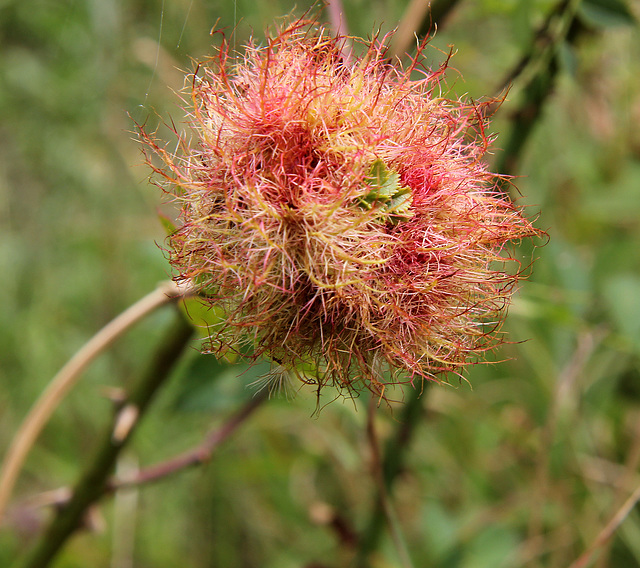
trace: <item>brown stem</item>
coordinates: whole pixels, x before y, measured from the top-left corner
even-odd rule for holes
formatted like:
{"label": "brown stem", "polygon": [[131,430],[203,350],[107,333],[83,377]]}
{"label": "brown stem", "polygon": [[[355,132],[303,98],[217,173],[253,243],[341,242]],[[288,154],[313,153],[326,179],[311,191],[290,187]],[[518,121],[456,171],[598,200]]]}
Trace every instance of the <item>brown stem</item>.
{"label": "brown stem", "polygon": [[166,282],[134,304],[110,322],[88,341],[62,368],[54,377],[29,412],[15,435],[4,459],[0,476],[0,521],[22,466],[30,450],[46,423],[69,391],[81,377],[83,372],[96,357],[103,352],[136,323],[158,308],[194,292],[189,286],[177,286],[174,282]]}
{"label": "brown stem", "polygon": [[[57,555],[70,536],[81,526],[89,508],[103,495],[107,481],[119,456],[156,393],[166,380],[188,344],[193,332],[193,327],[187,322],[182,314],[178,313],[171,328],[159,346],[139,383],[125,404],[115,417],[112,424],[104,436],[97,453],[76,485],[69,502],[60,508],[46,531],[30,554],[19,565],[23,568],[46,568]],[[123,416],[128,416],[126,429],[122,427]]]}
{"label": "brown stem", "polygon": [[433,32],[436,27],[441,27],[446,18],[460,0],[411,0],[405,11],[392,40],[388,56],[393,60],[398,57],[403,57],[416,43],[416,37],[423,37]]}
{"label": "brown stem", "polygon": [[209,461],[216,448],[232,435],[260,406],[268,398],[269,394],[268,389],[263,389],[221,427],[212,431],[200,445],[168,460],[138,471],[132,478],[114,478],[106,484],[105,491],[110,492],[120,489],[155,482],[189,467],[195,466]]}
{"label": "brown stem", "polygon": [[586,551],[575,561],[571,564],[569,568],[586,568],[595,552],[609,542],[619,527],[631,512],[636,505],[640,502],[640,485],[635,490],[613,516]]}

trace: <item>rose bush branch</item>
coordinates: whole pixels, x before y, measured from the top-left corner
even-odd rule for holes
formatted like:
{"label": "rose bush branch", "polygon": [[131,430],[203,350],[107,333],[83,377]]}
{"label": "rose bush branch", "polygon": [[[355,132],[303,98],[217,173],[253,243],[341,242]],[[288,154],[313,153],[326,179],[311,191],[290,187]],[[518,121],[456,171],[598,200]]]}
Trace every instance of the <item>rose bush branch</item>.
{"label": "rose bush branch", "polygon": [[131,477],[113,478],[105,484],[105,492],[113,492],[119,489],[146,484],[159,481],[182,470],[208,462],[217,448],[233,434],[243,423],[247,421],[269,396],[269,389],[263,389],[220,427],[212,430],[201,444],[173,458],[138,471]]}
{"label": "rose bush branch", "polygon": [[0,475],[0,522],[23,463],[42,429],[66,395],[77,382],[91,362],[108,348],[135,324],[160,307],[168,303],[176,301],[193,293],[192,287],[185,283],[180,285],[171,281],[162,283],[157,289],[142,298],[109,323],[96,334],[71,358],[53,378],[31,409],[14,437],[4,458]]}
{"label": "rose bush branch", "polygon": [[[541,40],[533,42],[531,48],[514,67],[500,86],[500,91],[508,88],[523,72],[532,61],[538,64],[522,89],[521,100],[516,108],[511,112],[510,125],[510,132],[496,165],[496,170],[503,174],[512,174],[516,171],[518,161],[525,145],[529,139],[547,101],[553,92],[560,69],[559,47],[562,42],[574,44],[586,29],[577,17],[577,3],[573,0],[563,0],[551,14],[536,36]],[[549,32],[555,22],[557,28],[554,33]]]}
{"label": "rose bush branch", "polygon": [[[356,564],[357,568],[366,568],[370,566],[370,557],[378,546],[386,523],[397,524],[396,519],[390,518],[388,509],[395,481],[405,466],[405,461],[409,451],[415,430],[423,417],[423,399],[424,391],[419,388],[407,389],[407,396],[394,433],[389,437],[384,445],[384,451],[380,452],[377,448],[379,443],[370,425],[369,430],[369,439],[373,454],[373,466],[378,485],[374,499],[375,504],[368,523],[363,532],[359,544]],[[369,420],[373,419],[370,415]]]}
{"label": "rose bush branch", "polygon": [[[234,434],[237,429],[248,420],[269,396],[269,390],[263,389],[220,426],[212,430],[198,446],[157,464],[140,469],[130,476],[111,477],[105,484],[103,494],[108,495],[122,489],[149,484],[160,481],[185,469],[205,463],[210,460],[218,447]],[[27,500],[24,507],[35,508],[50,506],[60,507],[65,505],[71,500],[71,492],[69,488],[63,487],[34,496]]]}
{"label": "rose bush branch", "polygon": [[74,488],[70,500],[58,509],[48,528],[34,548],[18,566],[22,568],[44,568],[50,565],[70,536],[81,527],[87,511],[103,494],[118,457],[130,439],[136,427],[147,410],[154,396],[168,377],[183,353],[194,333],[194,329],[181,313],[177,313],[171,327],[152,357],[138,384],[117,413],[98,447],[97,453]]}

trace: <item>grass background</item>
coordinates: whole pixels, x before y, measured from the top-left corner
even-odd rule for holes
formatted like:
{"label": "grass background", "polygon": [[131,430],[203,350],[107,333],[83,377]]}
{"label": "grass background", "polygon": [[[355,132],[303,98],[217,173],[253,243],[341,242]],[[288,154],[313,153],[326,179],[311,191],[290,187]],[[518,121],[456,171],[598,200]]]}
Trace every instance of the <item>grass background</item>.
{"label": "grass background", "polygon": [[[472,368],[466,385],[431,388],[424,400],[426,412],[395,490],[398,512],[416,567],[489,568],[528,566],[565,567],[581,553],[640,482],[640,39],[636,26],[601,18],[574,47],[562,46],[562,65],[556,87],[520,159],[518,185],[539,227],[549,232],[549,243],[535,251],[536,266],[514,301],[506,327],[511,341],[496,354],[499,364]],[[148,182],[138,145],[132,138],[133,120],[154,125],[163,117],[183,118],[173,91],[182,88],[183,70],[211,53],[210,28],[236,28],[237,46],[295,8],[291,2],[199,0],[1,0],[0,5],[0,271],[4,293],[0,311],[0,454],[5,450],[26,411],[56,371],[95,331],[170,274],[160,248],[164,234],[155,212],[162,198]],[[76,536],[55,564],[56,568],[275,567],[348,566],[352,552],[321,519],[328,506],[356,531],[366,524],[375,490],[369,471],[363,402],[335,402],[314,417],[315,394],[302,390],[294,400],[273,399],[204,467],[105,502],[94,514],[97,531]],[[15,508],[0,532],[0,565],[7,566],[29,546],[48,511],[22,507],[28,497],[73,482],[112,412],[104,388],[131,385],[169,316],[161,312],[146,320],[97,361],[51,420],[26,464],[15,495]],[[457,48],[449,83],[455,93],[479,97],[492,93],[529,45],[534,32],[555,3],[547,0],[461,0],[431,42],[438,49]],[[249,377],[224,376],[213,382],[216,365],[193,352],[163,393],[120,465],[124,469],[155,463],[198,443],[204,434],[247,397]],[[343,0],[350,34],[368,36],[378,27],[388,31],[397,25],[407,1]],[[626,568],[640,565],[640,516],[635,508],[594,565]],[[497,160],[521,92],[517,82],[494,120]],[[385,540],[375,566],[399,566],[396,552]],[[382,409],[381,435],[394,430],[396,416]],[[637,0],[628,4],[638,16]],[[308,5],[299,1],[296,15]]]}

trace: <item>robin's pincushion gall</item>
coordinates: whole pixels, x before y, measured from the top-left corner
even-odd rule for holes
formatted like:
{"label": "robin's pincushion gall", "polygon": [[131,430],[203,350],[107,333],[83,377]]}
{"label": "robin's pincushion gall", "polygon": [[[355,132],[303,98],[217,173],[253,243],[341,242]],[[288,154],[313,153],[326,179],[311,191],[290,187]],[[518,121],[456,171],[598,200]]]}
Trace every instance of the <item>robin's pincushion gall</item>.
{"label": "robin's pincushion gall", "polygon": [[476,104],[440,96],[446,64],[433,71],[422,66],[424,45],[405,69],[387,60],[382,41],[362,42],[364,55],[344,57],[344,40],[311,23],[295,22],[262,45],[247,45],[243,58],[231,57],[227,43],[192,75],[188,107],[191,135],[181,135],[178,150],[170,153],[152,136],[144,135],[145,141],[162,159],[160,185],[181,205],[180,224],[169,240],[170,259],[178,278],[190,281],[200,290],[202,299],[214,306],[220,322],[211,328],[210,348],[218,352],[250,344],[253,357],[265,356],[309,382],[355,391],[363,386],[382,396],[387,384],[439,378],[448,372],[458,373],[494,344],[519,271],[505,245],[538,233],[498,187],[499,178],[483,162],[488,146],[482,109]]}

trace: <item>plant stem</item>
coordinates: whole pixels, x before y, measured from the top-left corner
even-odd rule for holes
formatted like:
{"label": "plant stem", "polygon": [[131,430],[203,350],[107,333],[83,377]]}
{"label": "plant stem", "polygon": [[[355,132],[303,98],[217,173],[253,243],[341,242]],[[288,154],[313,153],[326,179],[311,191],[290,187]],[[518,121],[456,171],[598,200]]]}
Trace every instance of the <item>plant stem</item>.
{"label": "plant stem", "polygon": [[393,513],[386,505],[390,504],[388,498],[392,493],[393,483],[404,466],[404,461],[410,445],[413,433],[422,415],[422,397],[424,389],[415,388],[409,390],[408,397],[403,406],[403,412],[395,432],[387,441],[383,457],[378,460],[381,480],[375,506],[368,524],[361,539],[355,566],[359,568],[368,568],[370,564],[369,558],[378,546],[386,521],[392,525],[396,522]]}
{"label": "plant stem", "polygon": [[367,430],[372,454],[373,470],[374,478],[378,487],[378,500],[388,526],[389,532],[404,568],[413,568],[413,564],[411,560],[410,554],[389,494],[390,488],[385,480],[384,469],[380,453],[379,439],[377,433],[375,425],[375,421],[377,406],[373,397],[370,400],[368,415]]}
{"label": "plant stem", "polygon": [[[46,568],[56,556],[70,536],[81,526],[88,510],[103,494],[109,477],[120,453],[129,440],[136,426],[156,393],[167,378],[183,352],[193,334],[193,327],[187,322],[182,314],[178,313],[169,331],[160,344],[139,383],[123,407],[115,416],[112,424],[105,434],[94,459],[89,465],[74,489],[71,500],[59,509],[44,535],[23,563],[19,564],[22,568]],[[125,430],[121,429],[122,417],[126,414],[134,418]]]}
{"label": "plant stem", "polygon": [[[522,100],[516,110],[512,113],[510,134],[495,169],[502,174],[512,175],[515,171],[524,147],[541,115],[544,105],[553,92],[557,76],[560,70],[558,47],[562,42],[575,43],[585,30],[576,17],[577,4],[576,0],[563,0],[551,14],[536,36],[546,38],[541,47],[535,40],[531,48],[509,74],[500,88],[502,90],[520,75],[530,62],[537,59],[540,63],[536,72],[528,81],[523,89]],[[553,34],[549,31],[553,20],[560,20],[560,31]]]}
{"label": "plant stem", "polygon": [[215,450],[225,441],[268,399],[269,392],[266,388],[258,393],[245,405],[233,415],[220,427],[210,432],[201,444],[168,460],[143,469],[137,472],[133,478],[116,478],[109,480],[105,487],[105,491],[112,492],[122,488],[127,488],[155,482],[174,474],[184,469],[202,464],[210,460]]}
{"label": "plant stem", "polygon": [[440,28],[451,10],[455,7],[459,0],[411,0],[406,9],[404,14],[392,39],[389,54],[390,59],[393,60],[398,57],[402,57],[416,45],[416,37],[421,38],[433,32],[436,26]]}
{"label": "plant stem", "polygon": [[508,89],[524,72],[536,58],[540,59],[543,54],[550,48],[554,48],[565,36],[567,30],[561,25],[559,30],[557,23],[562,21],[567,18],[567,14],[571,14],[569,21],[577,8],[576,0],[561,0],[549,13],[543,23],[537,30],[534,35],[529,48],[521,57],[520,59],[507,74],[496,91],[500,93]]}
{"label": "plant stem", "polygon": [[602,547],[610,541],[619,527],[629,515],[637,504],[640,502],[640,487],[639,485],[623,504],[616,512],[607,524],[601,531],[593,542],[579,558],[571,564],[569,568],[586,568],[597,550]]}
{"label": "plant stem", "polygon": [[343,38],[349,36],[348,27],[344,10],[342,0],[326,0],[326,7],[333,30],[335,35]]}
{"label": "plant stem", "polygon": [[73,356],[52,379],[45,390],[34,404],[15,435],[4,459],[0,473],[0,521],[24,461],[43,427],[65,396],[82,375],[82,373],[95,358],[103,352],[136,323],[161,306],[194,292],[189,288],[177,286],[174,282],[166,282],[134,304],[106,325],[84,345]]}

